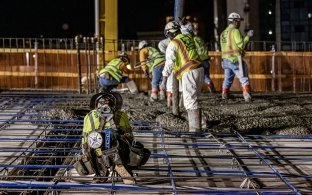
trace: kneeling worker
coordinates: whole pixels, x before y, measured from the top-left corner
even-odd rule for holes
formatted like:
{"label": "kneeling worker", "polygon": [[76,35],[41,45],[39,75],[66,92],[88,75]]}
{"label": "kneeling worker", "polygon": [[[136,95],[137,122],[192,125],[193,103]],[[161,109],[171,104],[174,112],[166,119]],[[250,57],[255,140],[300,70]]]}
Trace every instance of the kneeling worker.
{"label": "kneeling worker", "polygon": [[100,70],[99,71],[99,82],[103,92],[109,92],[114,88],[115,88],[121,83],[126,83],[127,87],[128,87],[130,92],[134,94],[138,93],[138,89],[134,81],[129,79],[129,77],[123,75],[123,73],[129,74],[131,70],[127,67],[130,63],[130,59],[126,53],[121,53],[116,57],[109,62],[105,67]]}
{"label": "kneeling worker", "polygon": [[132,129],[130,125],[129,120],[126,114],[120,110],[122,105],[122,98],[119,93],[114,93],[101,93],[97,94],[92,97],[90,107],[94,109],[89,112],[84,118],[82,145],[82,151],[84,155],[89,157],[95,174],[94,182],[105,182],[107,179],[110,171],[116,171],[121,176],[124,183],[127,184],[135,184],[135,180],[133,177],[131,168],[129,165],[129,152],[130,154],[129,143],[133,143],[133,138]]}

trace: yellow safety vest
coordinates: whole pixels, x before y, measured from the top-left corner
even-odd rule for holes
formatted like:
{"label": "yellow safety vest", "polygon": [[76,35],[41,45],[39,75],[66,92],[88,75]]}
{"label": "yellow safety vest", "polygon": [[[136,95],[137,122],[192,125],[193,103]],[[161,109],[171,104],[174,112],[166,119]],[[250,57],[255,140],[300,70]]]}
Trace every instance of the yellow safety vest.
{"label": "yellow safety vest", "polygon": [[194,36],[194,42],[196,46],[196,49],[199,55],[201,60],[203,61],[209,59],[208,50],[208,46],[207,48],[206,44],[202,38],[198,36]]}
{"label": "yellow safety vest", "polygon": [[236,62],[238,61],[238,56],[243,55],[243,51],[245,47],[249,41],[249,37],[247,36],[243,37],[240,32],[239,29],[233,28],[235,27],[231,24],[221,33],[220,40],[221,49],[222,59],[227,59],[231,61]]}
{"label": "yellow safety vest", "polygon": [[196,50],[196,47],[193,39],[191,35],[187,35],[179,34],[171,41],[177,46],[178,50],[178,55],[176,56],[176,60],[174,65],[173,67],[173,71],[175,72],[177,79],[181,79],[183,74],[189,71],[197,68],[201,63],[200,57],[199,56]]}
{"label": "yellow safety vest", "polygon": [[[94,125],[95,130],[98,130],[101,120],[101,114],[95,109],[91,111],[84,117],[83,130],[82,145],[86,143],[87,141],[87,137],[92,130],[93,130],[92,126]],[[114,114],[114,122],[116,126],[117,129],[121,129],[126,135],[126,133],[129,135],[133,137],[132,130],[128,117],[125,112],[120,111],[116,111]],[[108,122],[107,121],[104,125],[104,127],[110,127],[110,123]],[[92,122],[93,120],[93,124],[91,124]],[[89,118],[92,117],[92,119]]]}
{"label": "yellow safety vest", "polygon": [[111,60],[99,73],[101,75],[105,73],[109,73],[113,78],[119,82],[120,82],[120,81],[122,77],[122,71],[120,69],[120,65],[123,63],[121,59],[119,58],[115,58]]}
{"label": "yellow safety vest", "polygon": [[156,49],[152,47],[147,47],[148,51],[148,56],[149,56],[146,63],[149,68],[149,72],[152,72],[152,69],[156,66],[161,64],[165,62],[165,55],[161,53]]}

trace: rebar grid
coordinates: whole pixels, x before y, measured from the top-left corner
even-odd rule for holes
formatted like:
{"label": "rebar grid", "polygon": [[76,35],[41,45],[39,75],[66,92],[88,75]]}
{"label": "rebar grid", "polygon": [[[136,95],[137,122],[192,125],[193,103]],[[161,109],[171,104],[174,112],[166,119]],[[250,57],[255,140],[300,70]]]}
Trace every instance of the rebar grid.
{"label": "rebar grid", "polygon": [[73,163],[76,156],[80,151],[80,145],[82,126],[82,119],[55,120],[41,119],[43,110],[54,108],[67,109],[71,102],[80,102],[83,108],[88,109],[88,96],[61,94],[0,94],[1,101],[0,106],[0,192],[6,193],[57,194],[90,194],[102,192],[114,194],[312,194],[312,159],[311,155],[312,143],[312,136],[305,137],[291,136],[242,135],[237,131],[227,134],[173,132],[164,129],[157,123],[145,121],[133,121],[132,124],[136,140],[144,144],[152,153],[150,158],[146,164],[134,172],[137,184],[133,186],[123,185],[120,177],[114,176],[109,178],[108,183],[98,184],[91,183],[93,176],[79,176],[73,168]]}

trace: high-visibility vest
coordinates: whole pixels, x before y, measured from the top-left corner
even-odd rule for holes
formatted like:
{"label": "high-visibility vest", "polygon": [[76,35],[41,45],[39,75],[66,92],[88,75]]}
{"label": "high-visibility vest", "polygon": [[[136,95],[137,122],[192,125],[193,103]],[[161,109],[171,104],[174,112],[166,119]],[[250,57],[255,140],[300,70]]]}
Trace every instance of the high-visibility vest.
{"label": "high-visibility vest", "polygon": [[[101,122],[101,114],[95,109],[91,111],[84,117],[83,130],[82,145],[86,143],[87,143],[87,137],[90,133],[91,131],[95,130],[99,130],[99,129]],[[113,118],[116,128],[121,130],[124,132],[123,133],[133,136],[130,123],[128,117],[125,112],[120,111],[116,111],[114,114],[114,118]],[[108,120],[104,125],[104,128],[108,128],[112,126]]]}
{"label": "high-visibility vest", "polygon": [[105,73],[106,73],[110,74],[113,78],[119,82],[120,82],[120,81],[122,77],[122,71],[120,69],[121,64],[123,64],[122,60],[119,58],[115,58],[113,59],[102,69],[101,70],[99,73],[101,75]]}
{"label": "high-visibility vest", "polygon": [[183,74],[189,71],[197,68],[201,63],[200,57],[199,56],[196,50],[196,47],[193,39],[191,35],[187,35],[179,34],[171,41],[177,46],[178,50],[178,55],[176,56],[176,60],[174,65],[173,67],[173,71],[175,72],[177,79],[181,79]]}
{"label": "high-visibility vest", "polygon": [[199,55],[201,60],[203,61],[209,59],[208,50],[208,46],[207,48],[206,44],[202,38],[198,36],[194,36],[193,38],[194,40],[195,46],[196,44],[196,49]]}
{"label": "high-visibility vest", "polygon": [[152,69],[156,66],[160,64],[165,62],[165,55],[161,53],[155,48],[151,47],[147,47],[148,51],[148,56],[149,56],[146,63],[149,68],[149,72],[152,72]]}
{"label": "high-visibility vest", "polygon": [[239,29],[233,27],[235,26],[232,25],[230,25],[221,33],[220,40],[221,49],[222,59],[227,59],[231,61],[236,62],[238,61],[238,56],[243,55],[243,51],[245,47],[249,41],[249,37],[247,36],[243,37],[240,32]]}

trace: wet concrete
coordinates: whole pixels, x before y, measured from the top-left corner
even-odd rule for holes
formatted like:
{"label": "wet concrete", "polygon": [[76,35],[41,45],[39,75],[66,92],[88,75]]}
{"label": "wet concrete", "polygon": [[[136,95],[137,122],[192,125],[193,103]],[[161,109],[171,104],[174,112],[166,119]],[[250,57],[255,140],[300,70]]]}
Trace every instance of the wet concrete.
{"label": "wet concrete", "polygon": [[[249,134],[284,135],[306,135],[311,134],[312,128],[312,94],[302,93],[271,93],[267,94],[257,93],[252,93],[253,99],[251,103],[245,103],[241,93],[233,93],[229,100],[222,100],[220,93],[211,94],[207,93],[200,94],[199,102],[202,108],[203,122],[207,126],[202,130],[216,132],[226,132],[235,129]],[[166,107],[166,101],[150,102],[149,97],[146,93],[140,93],[139,95],[123,94],[124,104],[124,109],[129,116],[130,120],[139,121],[147,121],[158,122],[164,127],[176,131],[187,131],[188,127],[187,114],[184,108],[180,108],[181,113],[179,117],[173,115],[171,109]]]}

